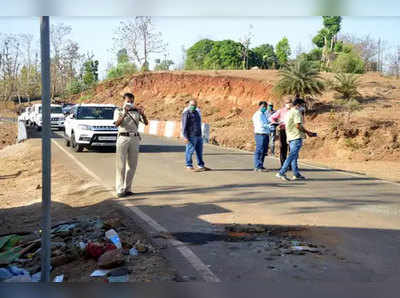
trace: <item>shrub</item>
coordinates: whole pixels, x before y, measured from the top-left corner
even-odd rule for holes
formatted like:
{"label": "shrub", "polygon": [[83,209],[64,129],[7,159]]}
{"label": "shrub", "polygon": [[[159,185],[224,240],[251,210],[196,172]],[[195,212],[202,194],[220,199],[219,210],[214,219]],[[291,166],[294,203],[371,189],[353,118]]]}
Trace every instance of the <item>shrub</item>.
{"label": "shrub", "polygon": [[303,59],[301,59],[289,65],[280,71],[280,79],[278,83],[274,88],[276,92],[280,95],[295,95],[297,94],[303,97],[310,95],[320,95],[325,88],[325,86],[323,82],[320,78],[318,70],[312,63]]}
{"label": "shrub", "polygon": [[343,99],[348,100],[352,99],[358,96],[360,96],[360,94],[357,89],[358,89],[359,83],[359,79],[356,75],[352,74],[348,74],[340,73],[335,75],[335,79],[336,80],[329,84],[331,84],[333,90],[337,92],[341,95]]}
{"label": "shrub", "polygon": [[353,51],[348,53],[344,52],[340,53],[332,64],[332,69],[334,72],[343,73],[353,73],[360,74],[364,73],[365,69],[365,65],[362,59],[358,54]]}
{"label": "shrub", "polygon": [[107,74],[107,79],[112,79],[124,76],[124,75],[136,73],[137,72],[137,68],[135,64],[127,62],[123,63],[120,63],[110,69],[109,70]]}
{"label": "shrub", "polygon": [[73,95],[81,93],[83,90],[84,92],[85,87],[82,81],[79,80],[75,78],[67,85],[66,90],[68,95]]}

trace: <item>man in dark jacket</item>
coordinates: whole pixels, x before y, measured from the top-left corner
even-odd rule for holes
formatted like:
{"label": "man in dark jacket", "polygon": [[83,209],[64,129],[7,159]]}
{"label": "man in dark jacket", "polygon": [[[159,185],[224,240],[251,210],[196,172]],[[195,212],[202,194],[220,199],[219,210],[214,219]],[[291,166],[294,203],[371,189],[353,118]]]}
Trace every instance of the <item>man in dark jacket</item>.
{"label": "man in dark jacket", "polygon": [[[209,168],[206,168],[203,159],[203,143],[201,121],[202,123],[200,112],[197,107],[197,103],[194,99],[189,102],[189,107],[185,109],[182,115],[182,131],[184,139],[186,146],[186,151],[185,155],[186,159],[186,168],[189,170],[199,172],[209,170]],[[198,163],[198,169],[194,170],[192,157],[194,152],[196,152],[197,161]]]}

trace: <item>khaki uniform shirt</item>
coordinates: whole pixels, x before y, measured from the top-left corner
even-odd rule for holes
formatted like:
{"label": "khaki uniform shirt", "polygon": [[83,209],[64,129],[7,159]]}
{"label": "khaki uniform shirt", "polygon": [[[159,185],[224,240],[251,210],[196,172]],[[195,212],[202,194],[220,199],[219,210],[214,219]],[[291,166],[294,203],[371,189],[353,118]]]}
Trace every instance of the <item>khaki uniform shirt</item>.
{"label": "khaki uniform shirt", "polygon": [[[128,111],[129,115],[126,115],[126,116],[118,128],[118,132],[121,133],[137,133],[138,131],[139,122],[144,122],[142,117],[139,112],[138,112],[134,110],[130,110],[132,111]],[[125,112],[121,109],[117,109],[114,111],[114,115],[113,119],[115,123],[123,114]]]}

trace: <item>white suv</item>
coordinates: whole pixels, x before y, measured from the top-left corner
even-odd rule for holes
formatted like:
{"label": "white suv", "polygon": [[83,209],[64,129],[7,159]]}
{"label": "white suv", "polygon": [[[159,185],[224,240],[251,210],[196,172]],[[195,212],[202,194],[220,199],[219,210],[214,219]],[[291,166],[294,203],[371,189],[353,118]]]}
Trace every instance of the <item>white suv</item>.
{"label": "white suv", "polygon": [[[51,104],[50,109],[50,116],[51,128],[62,129],[64,129],[64,125],[65,117],[63,113],[62,112],[62,107],[61,105]],[[42,104],[36,104],[32,106],[32,111],[29,118],[30,122],[36,127],[38,131],[40,131],[42,127]]]}
{"label": "white suv", "polygon": [[80,152],[85,148],[91,148],[99,146],[104,147],[104,146],[115,147],[117,138],[118,130],[114,123],[113,118],[114,112],[117,107],[115,105],[107,104],[79,104],[72,107],[65,121],[65,131],[64,133],[65,143],[67,147],[71,146],[75,152]]}

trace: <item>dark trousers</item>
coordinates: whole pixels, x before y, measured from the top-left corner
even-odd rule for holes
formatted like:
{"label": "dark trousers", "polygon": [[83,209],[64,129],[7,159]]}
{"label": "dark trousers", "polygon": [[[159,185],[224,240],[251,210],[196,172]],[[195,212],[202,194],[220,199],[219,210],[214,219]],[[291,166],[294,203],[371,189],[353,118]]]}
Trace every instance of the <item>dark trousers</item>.
{"label": "dark trousers", "polygon": [[286,133],[285,129],[281,129],[279,130],[280,142],[280,159],[281,167],[282,167],[287,157],[288,149],[288,145],[287,140]]}
{"label": "dark trousers", "polygon": [[267,134],[255,134],[256,149],[254,153],[254,168],[259,169],[263,168],[265,157],[267,155],[269,142],[269,135]]}

